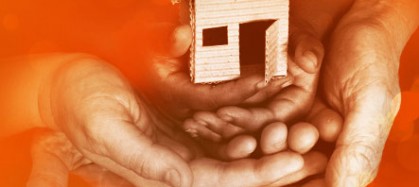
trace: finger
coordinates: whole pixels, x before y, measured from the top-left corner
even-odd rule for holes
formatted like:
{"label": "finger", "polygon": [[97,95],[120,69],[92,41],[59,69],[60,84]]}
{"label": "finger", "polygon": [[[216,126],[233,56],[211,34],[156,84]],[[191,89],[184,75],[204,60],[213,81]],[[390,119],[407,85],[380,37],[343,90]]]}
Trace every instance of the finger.
{"label": "finger", "polygon": [[209,155],[214,158],[221,160],[229,161],[234,160],[246,158],[250,156],[257,148],[257,140],[253,136],[247,135],[239,135],[227,141],[219,142],[208,141],[208,140],[197,138],[196,140],[200,143],[203,150]]}
{"label": "finger", "polygon": [[272,110],[275,116],[275,120],[286,122],[291,121],[307,113],[311,106],[316,92],[319,73],[324,54],[323,46],[319,40],[308,34],[295,33],[290,39],[290,53],[294,55],[290,59],[288,63],[288,72],[294,76],[293,85],[286,88],[277,95],[275,97],[268,106],[270,110]]}
{"label": "finger", "polygon": [[221,135],[220,135],[208,128],[206,123],[204,122],[199,122],[192,119],[188,119],[183,123],[183,127],[185,131],[195,138],[201,137],[204,139],[214,142],[220,142],[222,139]]}
{"label": "finger", "polygon": [[341,116],[336,112],[323,104],[320,100],[316,99],[313,105],[313,107],[309,114],[307,118],[308,121],[314,125],[318,129],[320,137],[323,141],[330,142],[335,142],[341,131],[343,124],[343,120]]}
{"label": "finger", "polygon": [[179,57],[183,55],[187,52],[192,41],[192,31],[189,25],[176,25],[172,23],[162,23],[153,25],[150,32],[154,33],[154,46],[152,46],[153,52],[160,56],[174,58]]}
{"label": "finger", "polygon": [[356,103],[348,109],[349,111],[346,116],[342,132],[337,142],[335,150],[330,160],[330,163],[326,173],[326,181],[329,186],[366,186],[375,178],[381,158],[383,149],[394,118],[399,108],[400,100],[400,95],[393,97],[382,88],[378,88],[374,86],[370,86],[368,90],[364,91],[365,96],[374,96],[362,98],[364,95],[358,95]]}
{"label": "finger", "polygon": [[71,172],[74,174],[80,177],[87,182],[92,186],[105,187],[133,187],[133,185],[126,180],[110,171],[103,168],[95,164],[88,164],[90,165],[83,166]]}
{"label": "finger", "polygon": [[325,171],[327,164],[327,160],[326,156],[318,152],[311,152],[303,156],[304,158],[304,164],[303,168],[282,178],[274,183],[273,183],[268,186],[282,186],[294,183],[299,181],[309,176],[321,173]]}
{"label": "finger", "polygon": [[210,159],[199,159],[192,162],[191,165],[194,175],[194,186],[263,186],[277,181],[291,173],[293,173],[299,170],[303,167],[304,162],[301,156],[297,154],[289,152],[282,152],[270,156],[266,156],[258,160],[252,159],[245,159],[229,162],[222,162]]}
{"label": "finger", "polygon": [[221,108],[217,111],[217,115],[223,120],[241,128],[246,130],[246,132],[252,132],[256,131],[260,129],[265,125],[272,122],[277,121],[282,121],[286,122],[296,118],[307,112],[311,105],[313,99],[314,95],[294,86],[290,86],[280,92],[278,96],[276,96],[266,108],[254,108],[256,107],[245,108],[234,106],[230,106]]}
{"label": "finger", "polygon": [[262,89],[254,95],[244,101],[243,104],[255,104],[260,103],[266,101],[275,95],[279,92],[284,88],[287,87],[292,84],[293,80],[293,76],[289,74],[287,77],[282,78],[274,79],[269,82],[266,87]]}
{"label": "finger", "polygon": [[302,154],[306,153],[311,150],[318,140],[319,136],[318,130],[311,124],[303,122],[301,122],[292,126],[289,131],[288,138],[288,144],[290,149],[297,152]]}
{"label": "finger", "polygon": [[263,153],[267,154],[271,154],[279,152],[285,150],[287,147],[287,132],[288,134],[287,126],[282,123],[279,122],[271,124],[264,128],[261,135],[260,146]]}
{"label": "finger", "polygon": [[267,123],[274,121],[274,115],[271,110],[270,110],[266,108],[244,108],[236,106],[230,106],[221,108],[217,111],[217,115],[223,120],[241,128],[246,130],[248,132],[252,132],[256,131],[260,129]]}
{"label": "finger", "polygon": [[214,132],[220,135],[224,138],[230,138],[243,132],[243,129],[242,129],[227,122],[218,117],[215,113],[211,112],[208,112],[203,111],[199,112],[196,112],[193,117],[195,118],[193,119],[199,123],[199,124],[204,125]]}
{"label": "finger", "polygon": [[248,157],[252,153],[256,150],[257,144],[257,142],[255,138],[251,136],[247,135],[242,135],[235,137],[227,143],[227,144],[224,149],[220,149],[220,151],[224,152],[227,158],[231,159],[229,160],[234,160]]}
{"label": "finger", "polygon": [[[258,91],[266,86],[264,83],[264,77],[260,75],[253,75],[242,77],[240,79],[218,84],[215,87],[211,85],[196,85],[191,83],[191,79],[188,73],[184,72],[184,68],[186,65],[177,60],[168,58],[179,57],[186,53],[192,41],[192,31],[189,25],[182,25],[173,29],[174,25],[167,24],[163,24],[157,27],[162,32],[166,32],[166,34],[159,34],[165,36],[169,32],[170,37],[161,37],[164,38],[170,38],[171,44],[167,45],[167,40],[161,43],[163,47],[156,48],[156,51],[160,51],[160,57],[155,59],[154,62],[157,70],[160,77],[165,79],[164,87],[174,88],[170,90],[176,96],[184,96],[179,98],[186,98],[181,102],[188,104],[193,109],[201,109],[206,110],[218,108],[219,106],[232,105],[241,103],[246,99],[253,95]],[[157,65],[163,63],[165,67],[163,68]]]}
{"label": "finger", "polygon": [[189,50],[189,46],[191,45],[192,41],[192,31],[189,25],[180,25],[182,26],[178,26],[173,32],[173,40],[172,40],[170,49],[169,53],[171,57],[179,57],[183,55]]}
{"label": "finger", "polygon": [[[91,135],[87,141],[95,145],[103,145],[87,149],[82,149],[82,153],[100,165],[113,171],[117,172],[124,168],[132,172],[127,174],[127,178],[132,179],[129,181],[134,183],[139,181],[134,180],[132,176],[134,175],[142,177],[150,181],[158,181],[173,186],[190,186],[192,174],[188,166],[180,156],[169,149],[158,144],[149,138],[129,120],[121,120],[120,116],[116,119],[106,119],[106,128],[103,127],[104,119],[98,119],[91,121],[87,126],[87,134]],[[151,122],[146,120],[147,116],[142,115],[141,122],[142,126],[146,125]]]}
{"label": "finger", "polygon": [[294,60],[300,68],[304,70],[307,73],[311,74],[315,74],[319,69],[323,60],[324,56],[324,49],[323,45],[320,40],[310,35],[306,34],[294,34],[290,39],[290,45],[292,48],[295,44],[294,53]]}
{"label": "finger", "polygon": [[[304,62],[296,62],[300,59],[305,59],[302,57],[295,57],[295,60],[290,60],[288,63],[288,72],[295,77],[292,85],[284,89],[272,99],[268,106],[269,109],[273,112],[275,116],[275,120],[286,122],[291,121],[306,114],[312,105],[317,88],[318,77],[319,73],[319,68],[316,68],[316,72],[310,73],[305,72],[299,64],[306,63]],[[320,61],[317,65],[320,66]]]}
{"label": "finger", "polygon": [[245,158],[249,156],[255,151],[257,146],[257,142],[255,138],[251,136],[247,135],[239,135],[241,136],[234,137],[234,138],[223,145],[218,146],[216,151],[220,157],[224,160],[235,160]]}
{"label": "finger", "polygon": [[[253,128],[253,130],[261,127],[265,124],[274,121],[279,121],[288,122],[308,112],[315,96],[318,78],[318,74],[320,67],[320,63],[323,58],[322,44],[314,38],[307,35],[296,36],[297,39],[293,40],[296,51],[294,59],[295,62],[291,61],[288,64],[289,74],[293,75],[293,85],[290,86],[282,90],[271,100],[266,109],[260,108],[249,108],[247,111],[232,107],[224,108],[218,111],[219,116],[229,116],[236,125],[246,129]],[[315,49],[317,57],[314,65],[306,65],[312,63],[306,59],[311,58],[310,53],[302,52],[303,51],[311,51]],[[308,45],[310,42],[314,42],[313,46]]]}
{"label": "finger", "polygon": [[182,72],[170,74],[165,83],[166,86],[172,88],[171,91],[176,98],[181,98],[179,102],[186,104],[192,109],[199,110],[213,110],[222,106],[232,105],[236,105],[241,103],[256,93],[265,86],[264,77],[260,75],[253,75],[215,85],[201,84],[195,84],[191,83],[189,74]]}

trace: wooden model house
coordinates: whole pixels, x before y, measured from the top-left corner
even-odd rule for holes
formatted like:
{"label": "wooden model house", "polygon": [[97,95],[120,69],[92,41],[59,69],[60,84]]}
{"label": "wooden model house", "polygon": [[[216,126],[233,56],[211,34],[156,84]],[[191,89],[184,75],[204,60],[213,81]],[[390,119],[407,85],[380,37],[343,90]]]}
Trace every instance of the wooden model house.
{"label": "wooden model house", "polygon": [[191,78],[194,83],[210,83],[231,80],[239,77],[244,71],[257,69],[254,63],[260,61],[259,66],[262,73],[264,72],[266,83],[274,76],[285,76],[287,71],[287,50],[288,32],[289,0],[190,0],[191,26],[193,30],[194,36],[193,44],[191,46],[191,57],[190,61],[191,71]]}

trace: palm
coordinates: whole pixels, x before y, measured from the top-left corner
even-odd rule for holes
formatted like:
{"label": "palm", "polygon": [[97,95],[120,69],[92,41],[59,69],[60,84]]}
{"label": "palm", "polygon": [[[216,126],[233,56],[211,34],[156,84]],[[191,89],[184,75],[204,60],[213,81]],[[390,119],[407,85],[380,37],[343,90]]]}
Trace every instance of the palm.
{"label": "palm", "polygon": [[[153,186],[167,184],[174,186],[189,186],[193,184],[197,186],[204,186],[212,181],[215,186],[219,184],[230,186],[241,186],[245,185],[258,186],[275,182],[290,183],[301,178],[286,178],[288,174],[295,172],[303,167],[303,158],[299,155],[288,152],[284,152],[267,156],[257,159],[240,160],[228,163],[212,159],[206,156],[207,149],[195,144],[188,135],[181,131],[174,125],[175,121],[167,119],[165,115],[150,105],[145,98],[140,98],[121,74],[113,68],[95,59],[89,57],[70,64],[63,69],[54,80],[51,87],[51,110],[55,123],[77,149],[59,149],[59,143],[56,149],[49,149],[48,152],[59,152],[49,160],[35,160],[39,169],[34,172],[39,172],[50,178],[50,172],[46,173],[42,171],[54,171],[58,175],[66,174],[67,170],[75,169],[79,166],[70,157],[75,154],[59,153],[69,151],[79,152],[86,158],[98,165],[118,174],[133,184],[144,186]],[[297,176],[303,177],[319,170],[310,168],[309,172],[303,169],[303,174]],[[254,176],[246,180],[236,181],[232,179],[244,176]],[[59,163],[53,167],[50,162]],[[69,141],[66,139],[60,139],[56,141]],[[321,155],[314,155],[314,157],[324,157]],[[270,175],[263,175],[263,173],[273,173]],[[66,176],[61,179],[66,180]]]}
{"label": "palm", "polygon": [[[195,143],[192,139],[173,125],[175,122],[168,120],[151,106],[137,99],[138,106],[132,105],[124,107],[124,111],[131,111],[135,112],[127,115],[133,118],[135,126],[141,130],[149,139],[153,143],[153,148],[165,150],[165,152],[161,151],[159,155],[154,155],[152,162],[158,162],[169,157],[176,157],[178,154],[182,160],[177,160],[183,162],[189,166],[193,174],[193,186],[216,186],[221,184],[231,186],[240,186],[244,185],[257,186],[274,183],[284,184],[291,183],[299,179],[285,177],[291,172],[296,171],[302,167],[302,162],[298,159],[299,155],[289,152],[284,152],[271,155],[259,160],[253,159],[243,159],[227,163],[210,158],[205,154],[209,151]],[[254,176],[245,181],[230,180],[243,176]],[[268,172],[276,171],[276,173],[271,175],[261,175],[261,172]],[[127,123],[125,118],[117,119],[121,123]],[[324,158],[320,155],[309,155],[309,157]],[[129,179],[129,175],[119,172],[123,176]],[[262,169],[255,171],[254,169],[255,165]],[[139,116],[141,112],[141,119],[137,119],[133,116]],[[304,175],[308,175],[316,171],[310,171]],[[114,140],[118,137],[109,137]],[[153,168],[149,168],[149,171],[153,171]],[[134,183],[139,182],[133,179]],[[221,173],[219,168],[223,168]],[[130,103],[129,101],[124,103]]]}
{"label": "palm", "polygon": [[[342,186],[345,180],[355,182],[354,186],[365,185],[373,178],[376,173],[385,141],[389,132],[393,120],[397,111],[400,100],[397,74],[398,66],[398,56],[394,56],[390,43],[386,40],[380,27],[372,26],[361,22],[360,24],[343,27],[337,29],[331,43],[330,52],[327,60],[324,64],[324,71],[321,82],[323,89],[323,94],[328,104],[333,108],[340,112],[344,118],[344,123],[343,132],[338,139],[336,149],[331,159],[327,173],[327,177],[330,183],[337,186]],[[359,168],[351,169],[351,165],[356,163]],[[352,180],[351,176],[363,177]],[[339,176],[347,176],[347,179],[340,179]],[[368,171],[363,174],[362,171]]]}

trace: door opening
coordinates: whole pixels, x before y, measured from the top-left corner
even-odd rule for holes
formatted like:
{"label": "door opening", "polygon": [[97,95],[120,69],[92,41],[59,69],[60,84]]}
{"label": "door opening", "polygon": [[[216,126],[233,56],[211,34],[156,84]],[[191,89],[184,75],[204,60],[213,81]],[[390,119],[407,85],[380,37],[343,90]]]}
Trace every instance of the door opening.
{"label": "door opening", "polygon": [[239,30],[240,34],[239,33],[240,63],[240,67],[241,75],[247,75],[257,73],[263,73],[264,75],[265,69],[265,54],[266,45],[265,47],[266,39],[266,30],[277,20],[260,20],[262,21],[257,21],[240,24]]}

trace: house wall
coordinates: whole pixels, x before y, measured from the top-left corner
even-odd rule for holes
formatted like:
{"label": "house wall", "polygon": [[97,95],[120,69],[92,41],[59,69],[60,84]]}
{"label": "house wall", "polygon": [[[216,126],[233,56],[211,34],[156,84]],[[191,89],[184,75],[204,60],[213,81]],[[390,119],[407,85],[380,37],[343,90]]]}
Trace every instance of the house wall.
{"label": "house wall", "polygon": [[[195,83],[210,82],[215,82],[229,80],[240,77],[239,46],[239,24],[259,20],[279,20],[278,24],[285,27],[275,30],[281,36],[278,40],[278,45],[286,44],[288,37],[288,14],[289,0],[195,0],[193,16],[194,18],[194,23],[193,27],[195,36],[193,53],[191,58],[192,62],[192,75]],[[203,47],[203,29],[219,27],[228,26],[228,45],[210,46]]]}

